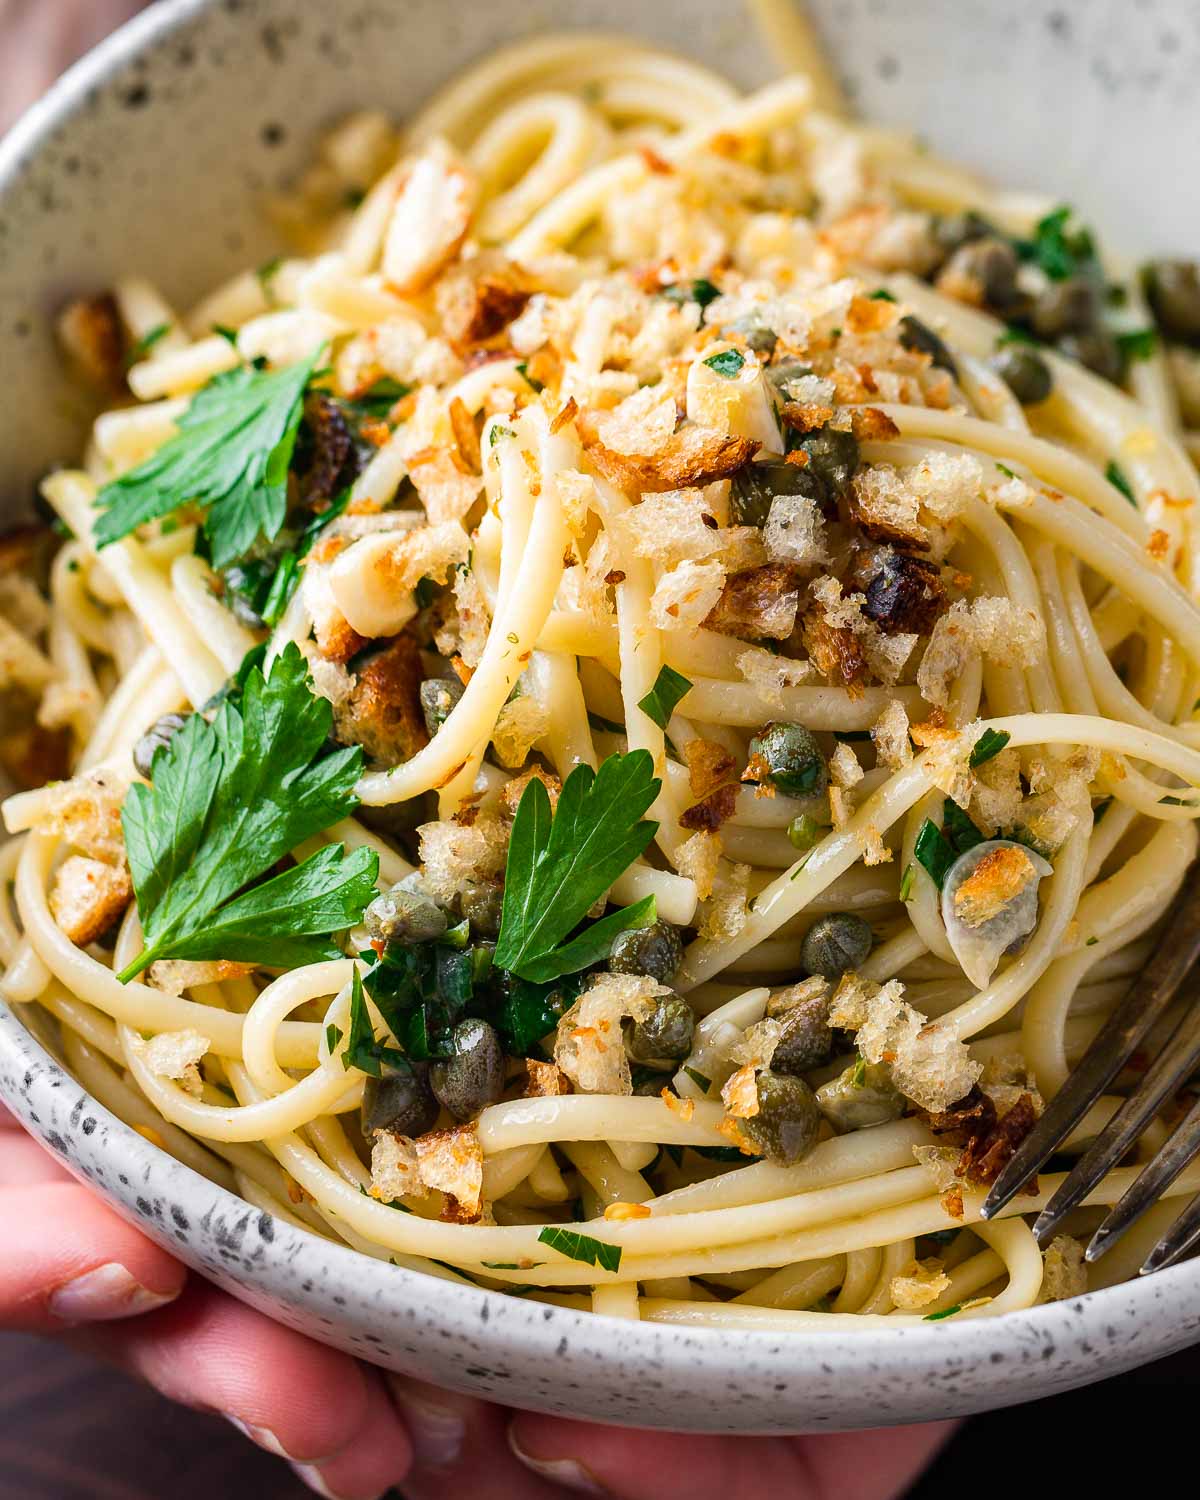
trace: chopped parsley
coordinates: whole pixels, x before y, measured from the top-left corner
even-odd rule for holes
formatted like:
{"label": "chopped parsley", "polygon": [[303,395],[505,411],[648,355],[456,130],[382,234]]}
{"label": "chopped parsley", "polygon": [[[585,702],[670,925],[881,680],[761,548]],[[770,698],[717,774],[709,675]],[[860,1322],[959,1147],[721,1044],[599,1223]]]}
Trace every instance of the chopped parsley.
{"label": "chopped parsley", "polygon": [[326,1039],[328,1051],[332,1055],[336,1050],[342,1038],[343,1034],[342,1029],[331,1023],[326,1028]]}
{"label": "chopped parsley", "polygon": [[1109,483],[1121,492],[1130,503],[1136,507],[1137,501],[1131,483],[1123,470],[1115,460],[1109,460],[1105,470],[1105,476]]}
{"label": "chopped parsley", "polygon": [[924,820],[917,835],[914,848],[915,857],[940,889],[951,866],[960,855],[984,840],[984,835],[962,809],[952,799],[946,798],[943,805],[943,826],[940,828],[928,818]]}
{"label": "chopped parsley", "polygon": [[277,371],[263,371],[244,365],[216,377],[195,396],[179,421],[179,431],[147,460],[101,489],[96,502],[103,510],[93,529],[97,547],[104,548],[146,523],[191,502],[208,507],[204,528],[214,566],[220,569],[249,551],[260,535],[271,541],[278,533],[286,516],[289,468],[302,415],[303,397],[317,357]]}
{"label": "chopped parsley", "polygon": [[892,303],[896,303],[897,299],[890,291],[885,288],[881,287],[876,289],[869,294],[869,300],[880,300]]}
{"label": "chopped parsley", "polygon": [[925,1315],[923,1320],[928,1321],[938,1321],[949,1318],[962,1310],[962,1304],[957,1304],[945,1309]]}
{"label": "chopped parsley", "polygon": [[915,867],[910,861],[905,867],[899,886],[899,899],[903,902],[908,902],[911,897],[912,887],[915,875]]}
{"label": "chopped parsley", "polygon": [[517,364],[516,368],[518,372],[526,382],[537,393],[541,393],[545,388],[544,383],[531,376],[528,370],[528,366],[526,362],[522,362]]}
{"label": "chopped parsley", "polygon": [[493,447],[503,438],[511,438],[516,436],[515,430],[510,427],[499,424],[496,424],[491,427],[489,435],[489,448]]}
{"label": "chopped parsley", "polygon": [[1037,265],[1051,280],[1060,281],[1079,275],[1097,275],[1100,271],[1094,238],[1089,228],[1073,224],[1074,212],[1069,205],[1061,205],[1037,222],[1031,239],[1013,241],[1018,253],[1023,259]]}
{"label": "chopped parsley", "polygon": [[727,349],[716,353],[704,359],[703,363],[710,368],[717,374],[727,379],[732,379],[736,377],[745,365],[745,358],[737,349]]}
{"label": "chopped parsley", "polygon": [[648,897],[623,910],[616,911],[571,936],[591,908],[647,846],[658,825],[642,818],[660,789],[647,750],[609,756],[595,773],[586,765],[577,766],[565,780],[553,815],[545,785],[535,777],[524,790],[513,824],[507,858],[501,925],[494,962],[517,977],[540,984],[583,969],[606,957],[618,932],[655,921],[654,897]]}
{"label": "chopped parsley", "polygon": [[397,401],[408,395],[412,388],[389,377],[382,377],[377,380],[363,393],[352,401],[346,403],[366,418],[381,421],[386,419]]}
{"label": "chopped parsley", "polygon": [[128,352],[125,363],[127,369],[144,359],[152,350],[170,331],[170,324],[165,321],[154,326],[138,339]]}
{"label": "chopped parsley", "polygon": [[289,643],[265,680],[258,666],[248,670],[239,705],[227,695],[211,724],[197,712],[154,757],[152,784],[131,786],[121,814],[125,841],[146,947],[118,976],[125,983],[159,958],[232,961],[288,968],[340,956],[334,937],[358,922],[375,893],[378,854],[363,847],[346,856],[341,845],[329,845],[278,874],[268,873],[298,845],[352,813],[358,804],[353,789],[362,768],[361,748],[324,752],[333,721],[331,705],[308,690],[306,664],[296,645]]}
{"label": "chopped parsley", "polygon": [[692,682],[665,664],[659,672],[653,688],[637,705],[661,729],[665,730],[675,708],[692,687]]}
{"label": "chopped parsley", "polygon": [[1009,731],[998,731],[988,727],[977,739],[970,753],[969,766],[973,769],[983,765],[1001,752],[1008,744],[1011,737]]}
{"label": "chopped parsley", "polygon": [[690,282],[670,284],[664,288],[661,294],[665,299],[681,306],[689,302],[695,302],[703,309],[721,295],[719,289],[710,281],[705,278],[698,278]]}
{"label": "chopped parsley", "polygon": [[1157,331],[1152,327],[1139,329],[1118,331],[1114,335],[1123,360],[1127,363],[1149,360],[1154,356],[1158,345]]}
{"label": "chopped parsley", "polygon": [[352,1066],[373,1077],[381,1078],[384,1065],[401,1070],[411,1070],[411,1065],[403,1052],[380,1041],[376,1038],[364,997],[362,983],[356,967],[352,981],[350,1005],[349,1030],[346,1049],[343,1055],[343,1066],[348,1071]]}
{"label": "chopped parsley", "polygon": [[682,1069],[692,1081],[700,1088],[707,1093],[712,1085],[712,1080],[690,1066],[686,1066]]}
{"label": "chopped parsley", "polygon": [[1017,474],[1010,467],[997,460],[995,465],[997,469],[1011,479],[1017,479]]}
{"label": "chopped parsley", "polygon": [[561,1226],[548,1225],[538,1234],[538,1242],[546,1245],[570,1259],[613,1272],[618,1271],[622,1257],[622,1247],[610,1244]]}

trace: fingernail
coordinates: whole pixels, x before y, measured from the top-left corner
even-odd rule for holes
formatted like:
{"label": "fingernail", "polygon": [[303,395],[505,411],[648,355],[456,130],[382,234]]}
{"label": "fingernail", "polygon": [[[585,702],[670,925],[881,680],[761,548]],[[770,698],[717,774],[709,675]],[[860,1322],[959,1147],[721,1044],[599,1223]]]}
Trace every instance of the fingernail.
{"label": "fingernail", "polygon": [[291,1459],[289,1455],[273,1432],[263,1427],[254,1426],[226,1412],[226,1419],[244,1436],[261,1449],[283,1459]]}
{"label": "fingernail", "polygon": [[325,1500],[382,1500],[383,1492],[379,1495],[351,1497],[338,1495],[327,1484],[316,1466],[292,1463],[291,1468],[300,1480],[311,1490]]}
{"label": "fingernail", "polygon": [[177,1293],[163,1294],[153,1292],[141,1285],[124,1266],[117,1263],[108,1263],[63,1284],[49,1296],[47,1307],[53,1317],[64,1323],[75,1324],[113,1320],[148,1312],[174,1300]]}
{"label": "fingernail", "polygon": [[549,1459],[537,1458],[524,1451],[519,1444],[514,1428],[510,1426],[508,1433],[509,1445],[515,1457],[535,1474],[549,1482],[581,1494],[604,1497],[609,1494],[584,1465],[571,1458]]}
{"label": "fingernail", "polygon": [[397,1384],[392,1384],[393,1395],[407,1426],[418,1465],[436,1468],[450,1466],[461,1458],[465,1441],[465,1423],[461,1416],[451,1409],[415,1396]]}

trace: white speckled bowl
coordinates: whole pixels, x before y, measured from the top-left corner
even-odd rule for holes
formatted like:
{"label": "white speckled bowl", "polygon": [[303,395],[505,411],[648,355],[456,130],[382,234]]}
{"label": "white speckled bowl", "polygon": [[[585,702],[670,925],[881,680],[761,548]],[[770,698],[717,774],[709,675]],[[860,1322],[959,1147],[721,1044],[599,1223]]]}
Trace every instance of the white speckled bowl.
{"label": "white speckled bowl", "polygon": [[[516,1405],[619,1423],[742,1433],[817,1430],[917,1421],[1015,1403],[1087,1383],[1174,1351],[1200,1337],[1200,1262],[1076,1300],[994,1320],[848,1335],[710,1334],[592,1317],[424,1278],[299,1234],[190,1172],[113,1117],[64,1073],[11,1012],[0,1005],[0,1095],[67,1165],[148,1234],[235,1295],[309,1335],[383,1365]],[[772,71],[742,11],[732,0],[577,0],[566,15],[557,0],[335,0],[163,0],[75,68],[0,147],[0,365],[6,376],[0,431],[0,498],[15,519],[44,467],[77,454],[83,417],[66,395],[48,332],[48,316],[72,289],[102,286],[116,270],[143,269],[184,301],[233,267],[262,260],[275,248],[257,212],[258,195],[303,161],[316,126],[352,105],[380,104],[402,115],[454,70],[499,41],[562,25],[623,29],[690,52],[749,85]],[[1200,12],[1192,1],[1024,0],[999,8],[960,5],[959,0],[821,0],[816,8],[844,70],[873,118],[916,125],[933,143],[1012,182],[1070,196],[1129,249],[1200,246],[1200,196],[1178,196],[1179,168],[1200,146]]]}

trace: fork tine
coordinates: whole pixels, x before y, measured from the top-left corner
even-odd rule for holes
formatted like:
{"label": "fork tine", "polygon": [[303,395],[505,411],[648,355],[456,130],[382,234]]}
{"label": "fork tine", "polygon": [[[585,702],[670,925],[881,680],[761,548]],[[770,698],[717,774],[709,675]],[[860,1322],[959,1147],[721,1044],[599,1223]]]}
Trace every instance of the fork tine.
{"label": "fork tine", "polygon": [[[1199,1100],[1098,1228],[1086,1250],[1087,1261],[1093,1262],[1109,1249],[1164,1192],[1200,1151],[1200,1102]],[[1175,1232],[1179,1221],[1152,1252],[1152,1257]]]}
{"label": "fork tine", "polygon": [[[1035,1222],[1032,1230],[1040,1245],[1045,1243],[1068,1213],[1081,1202],[1129,1150],[1163,1103],[1194,1070],[1200,1058],[1200,1009],[1186,1015],[1167,1044],[1146,1073],[1136,1090],[1129,1096],[1078,1161]],[[1088,1258],[1094,1261],[1121,1231],[1110,1229],[1107,1219],[1089,1245]],[[1138,1213],[1159,1195],[1155,1194],[1141,1203]],[[1143,1173],[1126,1197],[1130,1197],[1147,1173]],[[1121,1221],[1123,1228],[1133,1221],[1132,1217]]]}
{"label": "fork tine", "polygon": [[997,1178],[981,1209],[984,1219],[994,1217],[1041,1168],[1121,1070],[1148,1031],[1167,1008],[1184,978],[1200,954],[1200,879],[1190,874],[1153,957],[1116,1010],[1112,1013],[1071,1075],[1049,1104],[1042,1117]]}
{"label": "fork tine", "polygon": [[1182,1259],[1195,1248],[1200,1240],[1200,1196],[1196,1196],[1187,1206],[1168,1232],[1153,1249],[1140,1269],[1140,1274],[1145,1275],[1172,1265]]}

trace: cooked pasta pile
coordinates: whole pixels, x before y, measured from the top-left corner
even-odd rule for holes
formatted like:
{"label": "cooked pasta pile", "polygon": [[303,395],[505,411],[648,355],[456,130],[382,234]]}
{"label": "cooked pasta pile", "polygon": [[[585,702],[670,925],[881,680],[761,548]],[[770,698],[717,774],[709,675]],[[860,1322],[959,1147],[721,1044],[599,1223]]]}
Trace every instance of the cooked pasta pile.
{"label": "cooked pasta pile", "polygon": [[[1197,477],[1181,437],[1179,392],[1134,288],[1101,296],[1095,247],[1055,205],[995,194],[902,139],[843,119],[828,81],[792,75],[746,98],[700,67],[604,37],[523,44],[477,65],[399,130],[374,113],[345,120],[277,214],[297,253],[236,278],[183,315],[140,277],[66,311],[61,334],[74,362],[110,393],[81,468],[44,481],[57,526],[46,596],[32,581],[47,531],[8,539],[0,627],[9,690],[28,716],[4,756],[30,786],[4,803],[3,993],[94,1096],[167,1152],[285,1222],[399,1266],[624,1318],[753,1330],[991,1316],[1131,1276],[1200,1168],[1096,1267],[1084,1267],[1079,1243],[1137,1170],[1120,1166],[1043,1255],[1027,1226],[1062,1174],[1031,1183],[1002,1219],[980,1221],[982,1195],[1142,965],[1195,852],[1200,771]],[[1106,382],[1039,336],[1038,310],[1064,276],[1090,277],[1123,360]],[[985,310],[1001,295],[961,250],[984,239],[1011,275],[1009,329]],[[1120,1103],[1105,1096],[1067,1145],[1073,1156]]]}

